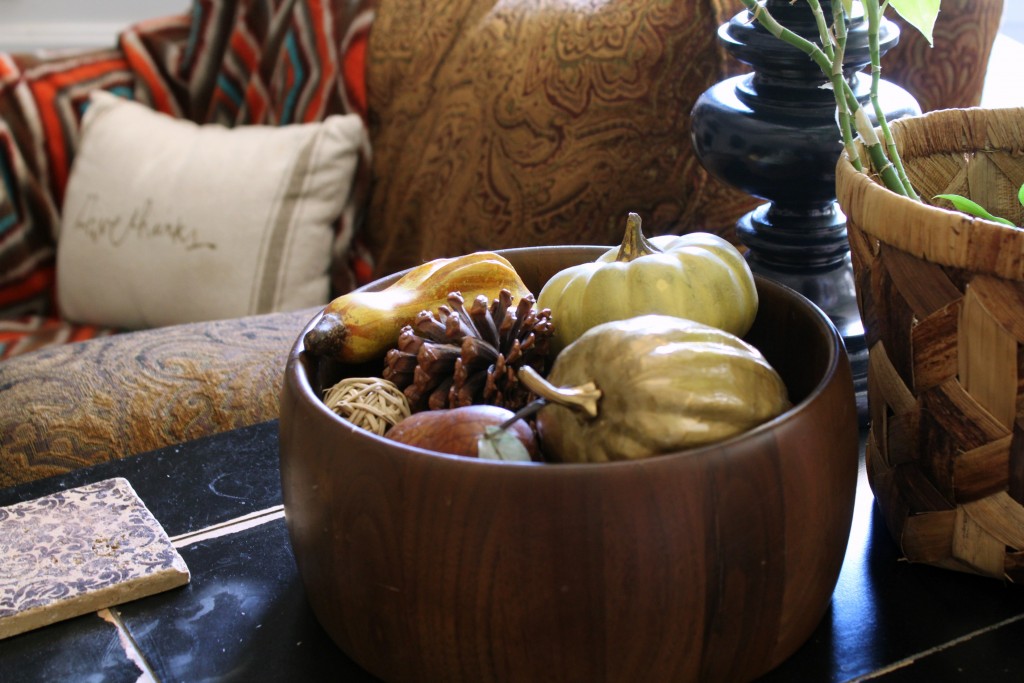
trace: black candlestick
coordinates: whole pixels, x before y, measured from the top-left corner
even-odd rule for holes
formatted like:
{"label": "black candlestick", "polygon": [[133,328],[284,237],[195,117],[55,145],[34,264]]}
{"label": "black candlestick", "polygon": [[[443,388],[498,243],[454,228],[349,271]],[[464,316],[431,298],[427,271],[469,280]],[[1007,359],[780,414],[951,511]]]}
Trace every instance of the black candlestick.
{"label": "black candlestick", "polygon": [[[732,56],[753,67],[753,73],[724,80],[703,93],[692,111],[692,142],[699,160],[711,174],[767,202],[743,217],[736,226],[739,239],[748,249],[748,263],[753,271],[795,289],[816,303],[830,318],[843,337],[852,366],[858,406],[862,418],[866,417],[867,348],[857,307],[845,220],[835,196],[835,166],[842,150],[834,96],[821,69],[800,50],[771,35],[744,10],[719,28],[719,38]],[[855,2],[855,15],[851,17],[843,70],[860,102],[869,102],[870,78],[859,71],[870,62],[866,21]],[[818,42],[818,31],[809,5],[781,0],[767,0],[766,7],[781,23],[812,42]],[[886,120],[921,112],[917,103],[907,91],[883,80],[878,91]],[[879,39],[882,54],[898,42],[899,28],[883,19]],[[831,1],[820,0],[827,19],[832,19]]]}

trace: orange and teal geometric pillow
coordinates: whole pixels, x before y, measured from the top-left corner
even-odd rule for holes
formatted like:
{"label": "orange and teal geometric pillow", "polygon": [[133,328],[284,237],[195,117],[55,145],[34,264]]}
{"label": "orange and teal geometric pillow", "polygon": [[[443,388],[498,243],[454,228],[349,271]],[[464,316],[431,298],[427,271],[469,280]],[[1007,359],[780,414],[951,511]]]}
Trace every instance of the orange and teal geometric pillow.
{"label": "orange and teal geometric pillow", "polygon": [[134,78],[118,50],[102,50],[78,55],[47,59],[0,55],[0,319],[55,315],[54,299],[54,244],[59,222],[59,212],[77,137],[82,108],[92,90],[102,88],[131,94]]}
{"label": "orange and teal geometric pillow", "polygon": [[75,342],[113,334],[119,330],[88,325],[75,324],[53,317],[27,315],[19,318],[0,321],[0,361],[51,345]]}

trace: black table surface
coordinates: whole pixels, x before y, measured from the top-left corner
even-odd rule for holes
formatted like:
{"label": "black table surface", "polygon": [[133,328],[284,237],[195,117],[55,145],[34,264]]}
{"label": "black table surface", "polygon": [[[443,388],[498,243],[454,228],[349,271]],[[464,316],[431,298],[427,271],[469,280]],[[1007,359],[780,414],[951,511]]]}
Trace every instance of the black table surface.
{"label": "black table surface", "polygon": [[[55,624],[0,641],[0,681],[239,681],[374,680],[338,650],[312,614],[295,566],[281,507],[277,422],[270,422],[0,491],[0,507],[113,476],[126,477],[178,547],[192,574],[189,585]],[[903,562],[875,507],[862,467],[853,525],[845,562],[828,612],[806,644],[762,681],[1024,681],[1024,586]]]}

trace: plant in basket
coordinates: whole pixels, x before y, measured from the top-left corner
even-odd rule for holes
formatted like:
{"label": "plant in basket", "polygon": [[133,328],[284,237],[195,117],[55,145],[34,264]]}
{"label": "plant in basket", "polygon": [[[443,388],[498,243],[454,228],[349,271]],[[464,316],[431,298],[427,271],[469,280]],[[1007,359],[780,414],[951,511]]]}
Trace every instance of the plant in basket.
{"label": "plant in basket", "polygon": [[[881,74],[879,44],[879,32],[883,11],[890,5],[931,41],[932,30],[939,11],[940,0],[864,0],[856,3],[852,0],[843,0],[830,3],[831,15],[827,17],[819,0],[805,0],[815,18],[819,34],[819,42],[810,41],[781,24],[759,0],[742,0],[754,20],[758,22],[771,34],[806,53],[820,68],[829,81],[837,106],[837,122],[846,153],[856,169],[864,171],[868,162],[876,171],[881,182],[893,192],[914,198],[918,196],[907,176],[877,96]],[[872,82],[870,104],[878,124],[878,132],[869,113],[857,98],[843,71],[848,23],[856,6],[862,9],[864,15],[857,20],[867,20]],[[858,135],[862,143],[861,150],[854,144]]]}
{"label": "plant in basket", "polygon": [[[890,531],[908,560],[1014,581],[1024,580],[1024,435],[1019,423],[1024,396],[1024,232],[1016,227],[1024,222],[1024,109],[959,109],[938,111],[872,127],[838,78],[833,80],[845,150],[837,165],[837,197],[846,216],[858,299],[870,351],[868,387],[870,430],[866,451],[869,480]],[[744,1],[754,15],[782,39],[798,44],[826,70],[841,46],[847,6],[837,9],[830,27],[821,14],[822,46],[800,43],[751,2]],[[889,1],[911,23],[927,33],[939,9],[939,0]],[[869,0],[862,2],[867,21],[873,25],[887,5]],[[873,76],[879,73],[878,60],[873,60]]]}
{"label": "plant in basket", "polygon": [[[921,198],[905,168],[897,145],[878,100],[878,87],[881,71],[878,35],[882,16],[890,6],[931,42],[933,28],[939,12],[941,0],[847,0],[831,3],[832,14],[828,18],[819,0],[804,0],[814,15],[819,31],[819,43],[812,42],[794,32],[778,21],[761,1],[755,0],[741,0],[753,17],[771,34],[806,53],[830,80],[837,107],[836,119],[844,146],[844,156],[857,171],[871,174],[891,192],[917,200]],[[848,23],[857,6],[864,12],[857,20],[867,21],[871,63],[870,113],[856,97],[842,70]],[[1014,221],[992,213],[985,205],[960,193],[945,192],[929,196],[933,200],[944,200],[954,209],[969,215],[1011,226],[1018,225]],[[1017,187],[1017,202],[1024,206],[1024,182]]]}
{"label": "plant in basket", "polygon": [[[837,167],[837,196],[846,216],[858,297],[870,349],[868,395],[871,426],[867,452],[869,479],[889,527],[908,559],[1015,581],[1024,580],[1024,464],[1019,423],[1024,377],[1024,230],[898,196],[855,169],[845,157]],[[924,197],[951,194],[968,196],[1019,225],[1024,217],[1017,190],[1024,180],[1024,109],[974,109],[938,111],[892,124],[908,174]]]}

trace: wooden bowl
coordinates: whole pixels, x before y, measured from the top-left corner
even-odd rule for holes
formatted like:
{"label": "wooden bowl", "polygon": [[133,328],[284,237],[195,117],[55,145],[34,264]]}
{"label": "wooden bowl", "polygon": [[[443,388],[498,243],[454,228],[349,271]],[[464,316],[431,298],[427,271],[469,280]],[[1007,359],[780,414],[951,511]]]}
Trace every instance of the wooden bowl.
{"label": "wooden bowl", "polygon": [[[462,458],[404,446],[352,426],[326,408],[319,397],[323,383],[337,380],[339,369],[304,352],[300,334],[287,364],[280,419],[281,468],[286,519],[300,574],[317,618],[341,649],[370,673],[386,681],[749,681],[780,663],[806,640],[826,612],[844,556],[852,515],[858,463],[858,428],[852,380],[841,338],[823,313],[798,293],[759,278],[760,311],[747,340],[758,346],[786,381],[795,407],[764,425],[717,445],[636,461],[599,464],[509,463]],[[597,258],[604,247],[541,247],[503,251],[533,291],[562,267]]]}

